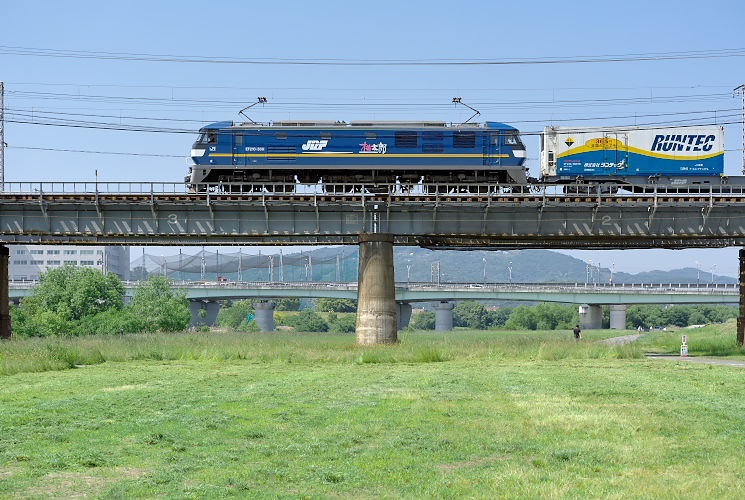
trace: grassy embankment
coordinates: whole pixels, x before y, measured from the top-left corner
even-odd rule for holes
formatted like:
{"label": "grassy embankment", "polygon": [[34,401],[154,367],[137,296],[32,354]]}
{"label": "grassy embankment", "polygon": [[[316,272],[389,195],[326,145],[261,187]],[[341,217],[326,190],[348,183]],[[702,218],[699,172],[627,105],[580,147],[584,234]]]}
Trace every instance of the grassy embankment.
{"label": "grassy embankment", "polygon": [[[317,335],[193,334],[28,340],[0,343],[4,374],[0,397],[0,498],[65,498],[87,495],[108,498],[225,498],[375,497],[440,498],[737,498],[745,494],[739,471],[745,456],[745,370],[642,359],[640,346],[612,348],[590,342],[607,332],[587,332],[588,340],[575,344],[568,333],[458,332],[450,334],[406,333],[398,346],[358,347],[350,335]],[[646,342],[664,347],[668,333],[660,333]],[[703,330],[689,332],[691,347],[698,335],[724,336]],[[79,365],[79,369],[25,373]]]}

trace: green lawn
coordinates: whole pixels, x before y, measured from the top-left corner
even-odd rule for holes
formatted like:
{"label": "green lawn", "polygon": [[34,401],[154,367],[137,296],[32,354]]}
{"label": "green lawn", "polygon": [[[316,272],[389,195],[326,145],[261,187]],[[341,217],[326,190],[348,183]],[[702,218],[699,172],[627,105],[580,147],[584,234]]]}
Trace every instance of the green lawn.
{"label": "green lawn", "polygon": [[455,332],[451,334],[405,333],[399,346],[355,347],[353,336],[282,334],[200,334],[13,341],[0,344],[3,372],[0,398],[0,498],[227,498],[736,498],[745,496],[740,466],[745,460],[745,369],[643,359],[638,347],[613,348],[570,340],[570,333]]}

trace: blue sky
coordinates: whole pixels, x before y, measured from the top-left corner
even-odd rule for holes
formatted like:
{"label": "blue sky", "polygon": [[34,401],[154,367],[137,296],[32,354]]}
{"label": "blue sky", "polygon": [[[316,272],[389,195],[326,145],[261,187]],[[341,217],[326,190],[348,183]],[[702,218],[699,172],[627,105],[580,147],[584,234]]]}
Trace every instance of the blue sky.
{"label": "blue sky", "polygon": [[[468,66],[223,64],[125,60],[124,54],[172,55],[180,58],[261,60],[276,63],[279,59],[367,61],[372,60],[507,60],[667,54],[745,48],[741,27],[745,6],[741,1],[679,2],[519,2],[467,1],[279,2],[88,2],[4,2],[0,35],[0,80],[6,81],[6,181],[93,180],[97,169],[101,181],[180,181],[187,172],[187,155],[194,137],[186,132],[212,121],[238,119],[237,111],[264,95],[270,100],[250,115],[256,120],[308,118],[342,120],[374,119],[387,120],[414,119],[465,120],[471,113],[450,103],[455,95],[482,111],[479,120],[504,121],[530,133],[549,125],[610,125],[687,123],[690,119],[725,125],[727,175],[737,175],[742,170],[740,100],[731,90],[745,81],[745,57],[731,57],[576,64],[475,65]],[[737,268],[736,249],[719,250],[578,252],[574,255],[626,271],[717,264],[719,273],[734,275]],[[108,53],[112,59],[32,56],[10,46],[61,51],[86,51],[98,56]],[[537,175],[538,138],[526,135],[531,173]],[[161,132],[138,132],[89,128],[103,125],[117,128],[148,127]],[[127,154],[73,153],[60,149]]]}

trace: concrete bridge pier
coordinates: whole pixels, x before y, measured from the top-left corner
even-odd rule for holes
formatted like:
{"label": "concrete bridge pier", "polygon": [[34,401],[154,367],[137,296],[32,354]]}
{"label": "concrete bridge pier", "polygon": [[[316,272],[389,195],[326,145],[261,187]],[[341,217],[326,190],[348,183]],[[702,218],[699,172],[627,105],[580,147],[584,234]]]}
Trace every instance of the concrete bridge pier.
{"label": "concrete bridge pier", "polygon": [[435,331],[451,331],[453,328],[453,315],[454,303],[446,301],[441,301],[437,306],[435,320]]}
{"label": "concrete bridge pier", "polygon": [[11,323],[9,305],[9,276],[8,272],[9,258],[9,248],[0,244],[0,339],[10,339],[12,334],[11,327]]}
{"label": "concrete bridge pier", "polygon": [[359,237],[358,301],[356,323],[356,335],[357,343],[361,345],[368,345],[397,342],[397,306],[395,300],[395,291],[393,249],[393,238],[392,234],[376,233],[362,233]]}
{"label": "concrete bridge pier", "polygon": [[398,329],[399,331],[409,326],[410,321],[412,313],[412,308],[411,303],[401,302],[397,304],[398,322]]}
{"label": "concrete bridge pier", "polygon": [[276,303],[272,301],[259,301],[253,303],[255,311],[255,322],[262,332],[270,332],[275,330],[274,310],[276,305]]}
{"label": "concrete bridge pier", "polygon": [[610,305],[610,329],[614,329],[621,330],[626,329],[626,311],[628,306],[624,305]]}
{"label": "concrete bridge pier", "polygon": [[585,330],[602,329],[602,306],[599,305],[583,304],[579,306],[579,311],[580,325],[581,329]]}
{"label": "concrete bridge pier", "polygon": [[[220,309],[220,303],[213,301],[203,301],[198,300],[194,301],[190,301],[190,307],[192,315],[190,326],[214,326]],[[203,316],[201,311],[203,310],[207,313]]]}

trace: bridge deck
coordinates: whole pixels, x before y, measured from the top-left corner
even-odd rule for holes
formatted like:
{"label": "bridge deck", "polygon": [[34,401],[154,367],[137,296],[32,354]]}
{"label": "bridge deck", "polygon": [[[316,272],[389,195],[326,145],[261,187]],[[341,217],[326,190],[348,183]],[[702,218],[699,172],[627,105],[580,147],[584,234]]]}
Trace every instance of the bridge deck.
{"label": "bridge deck", "polygon": [[221,244],[357,244],[359,233],[382,232],[393,234],[395,244],[431,247],[488,248],[671,248],[745,245],[745,193],[740,186],[725,193],[690,187],[673,192],[612,194],[586,185],[573,187],[587,194],[564,194],[561,187],[534,186],[528,189],[504,186],[464,193],[473,187],[443,186],[442,193],[422,191],[421,187],[404,193],[399,186],[388,186],[386,195],[366,192],[324,193],[321,186],[295,186],[296,193],[268,192],[274,186],[265,186],[255,192],[232,193],[216,187],[214,192],[187,193],[183,184],[149,183],[53,183],[5,184],[5,192],[0,193],[0,243],[64,243],[188,245]]}

